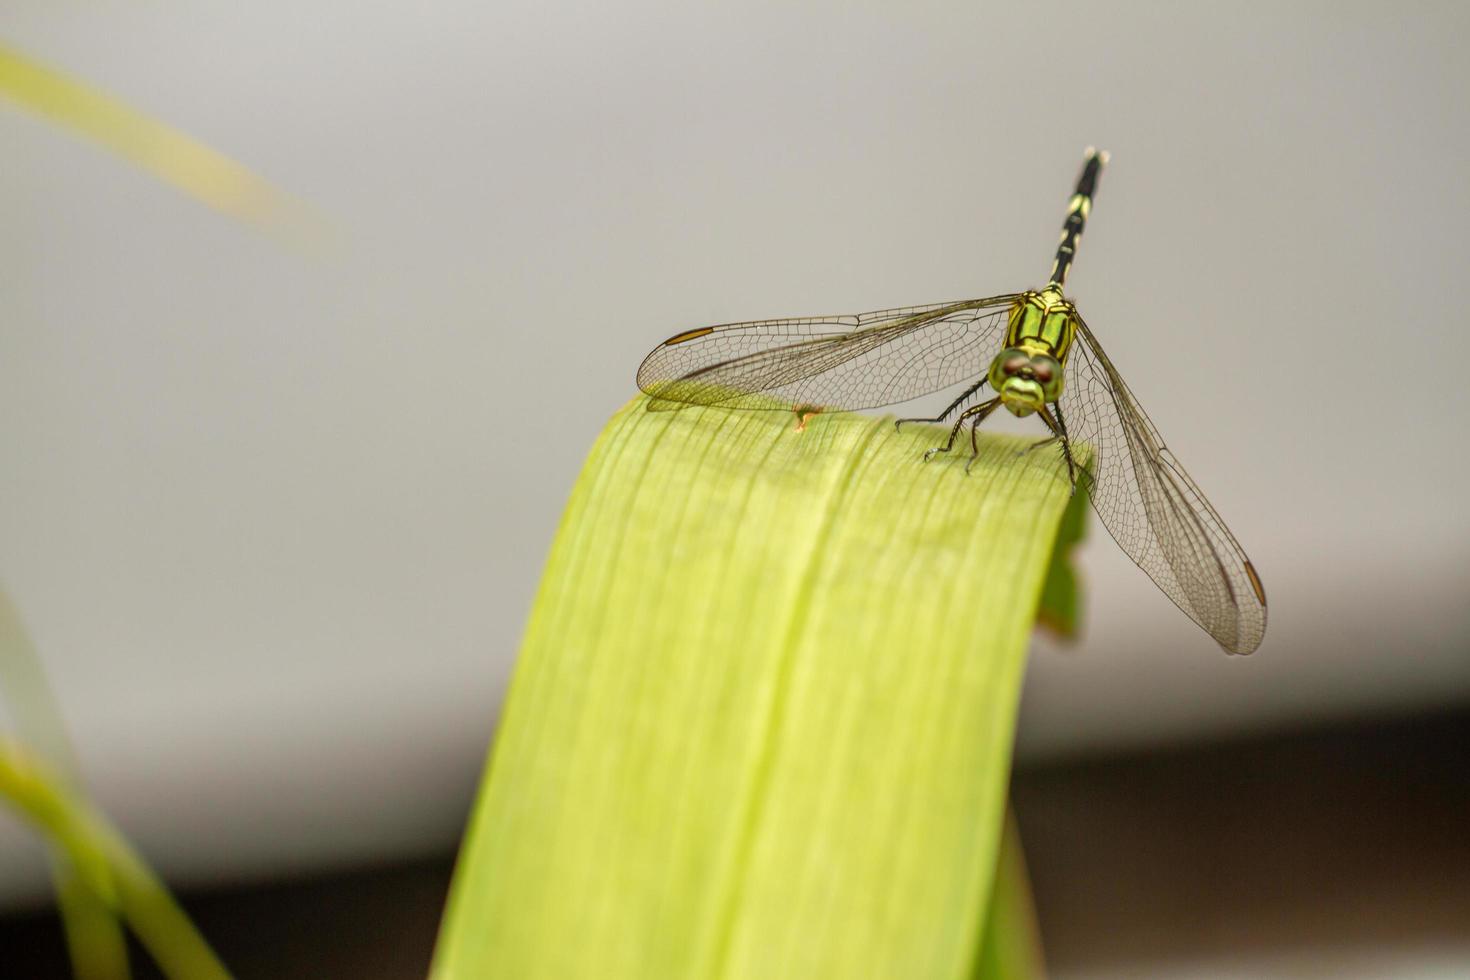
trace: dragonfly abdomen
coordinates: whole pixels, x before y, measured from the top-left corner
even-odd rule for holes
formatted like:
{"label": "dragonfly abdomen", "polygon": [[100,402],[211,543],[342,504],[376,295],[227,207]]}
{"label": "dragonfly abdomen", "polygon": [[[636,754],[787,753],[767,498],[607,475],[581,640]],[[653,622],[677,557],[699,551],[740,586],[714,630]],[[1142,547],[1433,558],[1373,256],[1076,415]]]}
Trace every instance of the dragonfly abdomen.
{"label": "dragonfly abdomen", "polygon": [[1068,215],[1064,223],[1049,283],[1059,286],[1065,283],[1066,277],[1075,256],[1090,209],[1100,171],[1107,161],[1108,155],[1093,148],[1089,148],[1086,155],[1084,167],[1069,205]]}

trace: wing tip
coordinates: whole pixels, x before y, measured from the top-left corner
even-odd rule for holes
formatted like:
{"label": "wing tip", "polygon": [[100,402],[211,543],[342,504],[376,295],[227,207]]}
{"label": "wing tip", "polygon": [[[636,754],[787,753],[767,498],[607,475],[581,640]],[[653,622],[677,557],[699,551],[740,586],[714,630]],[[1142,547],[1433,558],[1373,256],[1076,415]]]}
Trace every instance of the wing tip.
{"label": "wing tip", "polygon": [[1264,639],[1265,629],[1265,621],[1263,617],[1259,624],[1242,625],[1241,631],[1234,636],[1229,643],[1217,636],[1216,640],[1227,654],[1234,656],[1249,656],[1259,649]]}
{"label": "wing tip", "polygon": [[705,326],[684,331],[673,336],[664,341],[660,346],[663,347],[668,347],[672,346],[707,335],[715,331],[713,326]]}
{"label": "wing tip", "polygon": [[1258,574],[1251,561],[1248,559],[1244,561],[1244,569],[1248,577],[1253,590],[1263,609],[1267,607],[1267,600],[1262,582]]}

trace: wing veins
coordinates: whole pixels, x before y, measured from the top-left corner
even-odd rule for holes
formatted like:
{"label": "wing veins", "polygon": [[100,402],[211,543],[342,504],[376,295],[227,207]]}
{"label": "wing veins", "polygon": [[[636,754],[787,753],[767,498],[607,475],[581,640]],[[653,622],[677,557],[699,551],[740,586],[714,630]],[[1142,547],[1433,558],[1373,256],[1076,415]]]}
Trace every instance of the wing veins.
{"label": "wing veins", "polygon": [[1235,577],[1250,585],[1250,560],[1217,512],[1170,451],[1086,324],[1079,319],[1078,384],[1064,388],[1064,399],[1079,404],[1068,412],[1081,421],[1072,425],[1078,437],[1093,444],[1094,458],[1087,475],[1095,509],[1118,543],[1175,603],[1230,651],[1248,653],[1256,647],[1265,628],[1266,606],[1238,588]]}
{"label": "wing veins", "polygon": [[[686,330],[650,353],[639,370],[638,384],[658,401],[749,408],[776,408],[807,404],[844,408],[876,407],[938,390],[965,378],[956,371],[972,366],[954,357],[941,361],[937,352],[951,346],[950,356],[971,350],[996,332],[1001,305],[1010,306],[1014,293],[982,299],[893,309],[842,317],[803,318],[724,324],[692,338]],[[798,333],[830,326],[856,327],[844,332],[802,337]],[[732,355],[700,364],[708,354],[732,349]],[[927,376],[913,370],[922,362],[933,362]],[[892,360],[907,354],[897,370]],[[914,337],[917,350],[906,346]],[[985,367],[976,363],[974,374]]]}

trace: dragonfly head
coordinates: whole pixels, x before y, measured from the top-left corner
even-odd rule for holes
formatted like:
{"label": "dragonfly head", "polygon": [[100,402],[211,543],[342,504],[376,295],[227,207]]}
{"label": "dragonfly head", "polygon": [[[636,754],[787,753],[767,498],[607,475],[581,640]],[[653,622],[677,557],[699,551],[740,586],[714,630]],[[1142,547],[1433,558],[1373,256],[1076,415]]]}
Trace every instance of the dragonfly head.
{"label": "dragonfly head", "polygon": [[1006,408],[1016,416],[1023,417],[1038,411],[1047,403],[1054,402],[1060,397],[1063,381],[1063,371],[1061,363],[1047,353],[1016,347],[1003,350],[993,360],[989,374],[989,381]]}

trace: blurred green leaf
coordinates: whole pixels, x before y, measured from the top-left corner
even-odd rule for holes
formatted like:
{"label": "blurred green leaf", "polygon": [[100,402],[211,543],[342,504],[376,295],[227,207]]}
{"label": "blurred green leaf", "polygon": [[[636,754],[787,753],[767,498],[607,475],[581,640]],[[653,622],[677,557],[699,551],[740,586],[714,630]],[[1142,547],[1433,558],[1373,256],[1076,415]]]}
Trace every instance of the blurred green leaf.
{"label": "blurred green leaf", "polygon": [[[962,978],[987,965],[979,949],[985,930],[1020,928],[1029,912],[1015,901],[1014,876],[1002,876],[1003,919],[990,918],[1017,705],[1028,640],[1070,488],[1060,459],[1017,453],[1029,441],[987,434],[968,478],[965,452],[919,461],[942,434],[930,426],[895,431],[890,419],[820,414],[798,432],[792,414],[701,409],[650,413],[638,398],[615,417],[595,445],[571,497],[545,570],[487,773],[460,858],[433,970],[437,980],[486,977],[709,978]],[[1016,978],[1040,963],[1014,962]]]}
{"label": "blurred green leaf", "polygon": [[1075,639],[1080,631],[1082,604],[1082,592],[1072,559],[1074,548],[1084,539],[1087,525],[1088,500],[1085,489],[1079,486],[1063,515],[1047,576],[1043,585],[1037,621],[1063,639]]}
{"label": "blurred green leaf", "polygon": [[105,818],[60,775],[18,741],[0,735],[0,799],[37,828],[52,846],[63,852],[75,874],[75,882],[128,923],[165,976],[179,980],[228,980],[229,974],[160,881]]}
{"label": "blurred green leaf", "polygon": [[[57,777],[75,786],[79,783],[75,759],[59,706],[29,634],[4,589],[0,587],[0,703],[8,707],[15,729],[32,751],[45,760]],[[85,880],[88,870],[75,865],[67,850],[52,840],[48,849],[57,904],[76,980],[125,980],[131,975],[123,930],[110,904]]]}
{"label": "blurred green leaf", "polygon": [[1044,959],[1019,833],[1013,816],[1008,814],[1003,833],[992,894],[973,980],[1012,980],[1016,978],[1040,978],[1045,976]]}
{"label": "blurred green leaf", "polygon": [[42,64],[0,42],[0,98],[96,142],[161,180],[216,210],[256,226],[295,247],[315,249],[321,246],[329,233],[324,223],[303,203],[293,199],[234,160],[96,88]]}
{"label": "blurred green leaf", "polygon": [[126,920],[167,977],[183,978],[228,978],[228,974],[162,883],[85,796],[59,708],[33,644],[8,596],[0,589],[0,689],[22,739],[0,734],[0,801],[31,823],[43,836],[51,856],[58,903],[75,977],[79,980],[124,980],[131,974],[121,924]]}
{"label": "blurred green leaf", "polygon": [[[0,99],[89,139],[216,210],[256,226],[290,246],[316,251],[329,239],[329,229],[314,212],[226,156],[85,83],[46,66],[0,42]],[[7,693],[16,725],[33,751],[46,761],[59,789],[81,794],[75,783],[75,767],[60,715],[28,637],[4,594],[0,594],[0,692]],[[87,881],[88,870],[72,862],[78,853],[58,844],[52,834],[53,877],[74,971],[79,980],[123,980],[129,975],[126,948],[114,911],[96,891],[98,880]],[[178,911],[159,883],[161,898],[146,899],[166,919]],[[176,915],[189,935],[181,942],[206,948],[181,913]]]}

